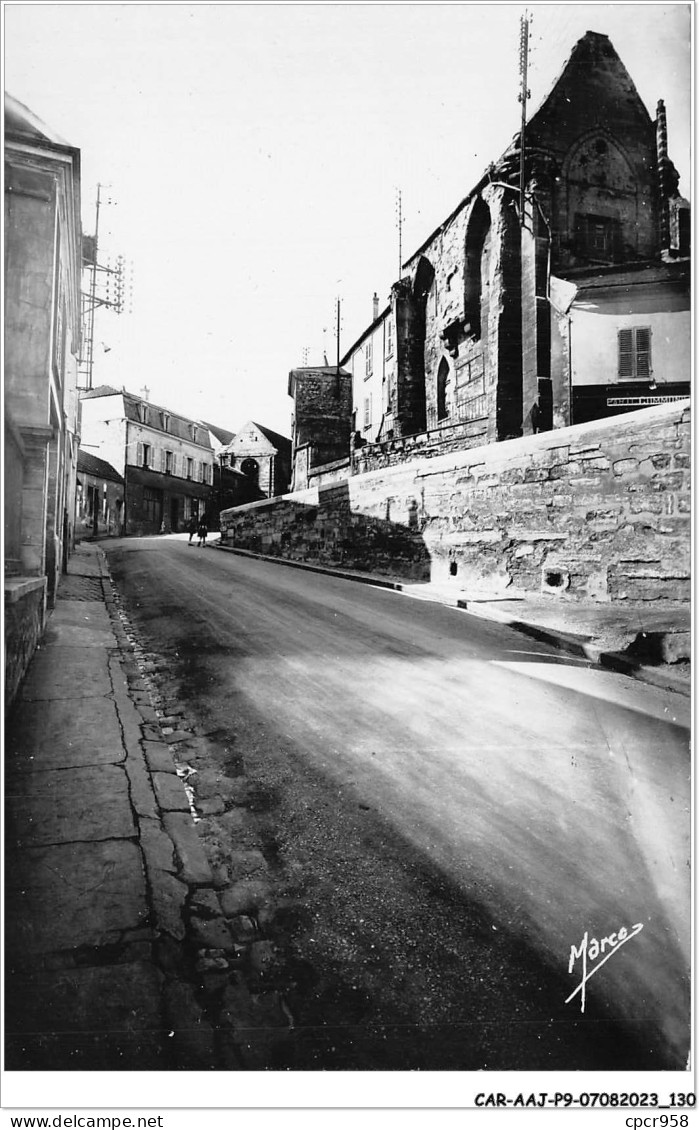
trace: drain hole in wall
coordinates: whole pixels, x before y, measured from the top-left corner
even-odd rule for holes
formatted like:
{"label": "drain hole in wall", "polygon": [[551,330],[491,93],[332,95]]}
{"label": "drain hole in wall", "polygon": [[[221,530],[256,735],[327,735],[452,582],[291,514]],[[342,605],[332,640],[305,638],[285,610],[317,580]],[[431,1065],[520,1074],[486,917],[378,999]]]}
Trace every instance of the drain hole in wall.
{"label": "drain hole in wall", "polygon": [[542,590],[555,592],[562,591],[568,588],[570,581],[569,575],[566,571],[546,569],[542,573]]}

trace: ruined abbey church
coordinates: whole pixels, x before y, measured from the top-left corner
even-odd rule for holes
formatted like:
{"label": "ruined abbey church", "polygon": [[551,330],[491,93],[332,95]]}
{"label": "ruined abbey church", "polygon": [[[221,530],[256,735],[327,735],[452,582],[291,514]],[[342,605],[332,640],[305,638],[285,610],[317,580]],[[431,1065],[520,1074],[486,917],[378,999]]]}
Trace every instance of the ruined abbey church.
{"label": "ruined abbey church", "polygon": [[599,419],[690,395],[689,205],[678,193],[678,175],[668,155],[666,114],[661,100],[653,121],[608,37],[589,31],[576,45],[553,89],[512,144],[406,263],[384,309],[375,301],[373,321],[335,367],[294,369],[288,387],[294,401],[293,434],[294,490],[322,479],[324,467],[344,462],[349,476],[417,456],[465,449]]}

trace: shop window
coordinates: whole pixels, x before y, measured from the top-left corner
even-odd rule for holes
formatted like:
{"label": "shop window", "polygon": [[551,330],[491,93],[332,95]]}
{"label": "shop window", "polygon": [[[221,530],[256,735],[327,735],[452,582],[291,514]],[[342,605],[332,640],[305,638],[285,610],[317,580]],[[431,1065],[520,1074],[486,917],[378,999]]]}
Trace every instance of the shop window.
{"label": "shop window", "polygon": [[143,503],[143,508],[146,516],[149,521],[157,525],[161,523],[162,507],[162,493],[161,491],[146,487],[144,488]]}

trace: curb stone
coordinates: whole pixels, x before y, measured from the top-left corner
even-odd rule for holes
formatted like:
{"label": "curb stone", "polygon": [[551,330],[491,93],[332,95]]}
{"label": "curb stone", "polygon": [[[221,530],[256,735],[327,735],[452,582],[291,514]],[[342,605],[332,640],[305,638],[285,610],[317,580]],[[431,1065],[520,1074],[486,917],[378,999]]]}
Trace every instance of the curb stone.
{"label": "curb stone", "polygon": [[[520,633],[556,648],[566,653],[638,680],[691,697],[691,681],[670,671],[666,667],[654,668],[620,653],[595,646],[592,637],[583,642],[563,630],[548,629],[517,619],[508,613],[482,606],[482,602],[472,598],[450,597],[434,593],[417,598],[427,599],[466,611],[483,619],[501,623]],[[269,562],[283,566],[331,576],[345,580],[411,595],[407,590],[414,582],[385,579],[377,575],[355,572],[263,554],[213,542],[212,547],[220,551]]]}

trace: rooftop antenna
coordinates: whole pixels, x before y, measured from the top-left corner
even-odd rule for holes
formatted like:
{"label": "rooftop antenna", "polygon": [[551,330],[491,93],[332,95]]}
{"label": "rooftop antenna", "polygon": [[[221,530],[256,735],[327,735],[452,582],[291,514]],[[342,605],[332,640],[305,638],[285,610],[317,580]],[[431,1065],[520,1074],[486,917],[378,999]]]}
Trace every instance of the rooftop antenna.
{"label": "rooftop antenna", "polygon": [[398,278],[400,278],[402,270],[402,225],[403,221],[402,208],[402,193],[400,189],[397,189],[396,204],[396,224],[398,231]]}
{"label": "rooftop antenna", "polygon": [[336,396],[340,394],[340,342],[341,320],[341,301],[338,296],[336,304]]}
{"label": "rooftop antenna", "polygon": [[[85,377],[85,389],[90,390],[93,386],[95,322],[95,312],[98,307],[105,307],[119,314],[123,313],[127,302],[131,313],[132,291],[132,279],[127,294],[126,263],[122,255],[117,256],[116,267],[99,263],[99,232],[101,207],[116,203],[109,195],[103,199],[102,192],[111,186],[98,183],[96,196],[94,236],[82,235],[82,265],[89,273],[88,290],[81,293],[82,305],[84,352],[80,359],[81,374]],[[106,293],[98,293],[98,271],[106,275]]]}
{"label": "rooftop antenna", "polygon": [[525,144],[526,104],[531,95],[528,85],[528,62],[530,27],[532,19],[527,10],[520,18],[519,62],[520,90],[518,97],[521,107],[520,156],[520,224],[524,225],[525,203]]}

